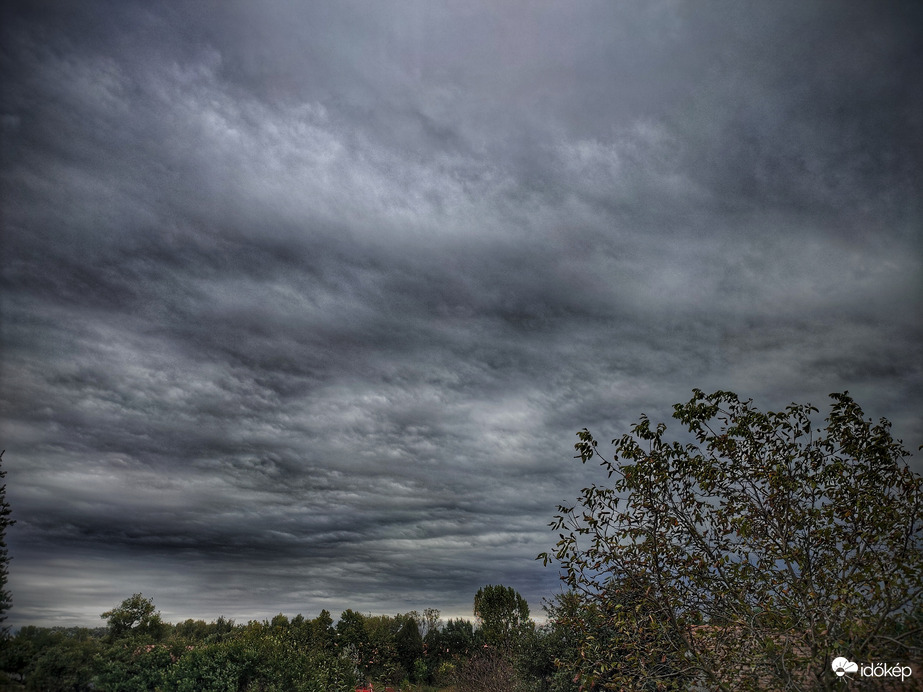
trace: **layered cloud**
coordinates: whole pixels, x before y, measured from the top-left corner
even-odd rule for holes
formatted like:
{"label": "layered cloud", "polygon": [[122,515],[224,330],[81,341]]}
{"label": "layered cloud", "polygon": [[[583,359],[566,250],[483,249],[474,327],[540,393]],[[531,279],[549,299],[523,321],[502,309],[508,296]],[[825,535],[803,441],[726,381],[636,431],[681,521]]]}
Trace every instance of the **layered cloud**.
{"label": "layered cloud", "polygon": [[475,590],[488,582],[519,588],[534,608],[556,589],[556,573],[533,560],[555,542],[546,523],[594,474],[572,460],[574,432],[588,425],[605,440],[621,434],[642,412],[661,419],[694,388],[735,390],[768,409],[849,389],[873,417],[888,416],[910,448],[922,441],[921,401],[920,96],[911,86],[920,54],[912,7],[811,3],[710,7],[593,5],[255,5],[199,4],[181,9],[96,1],[76,7],[13,7],[3,21],[3,285],[2,432],[9,497],[19,524],[11,529],[13,624],[86,623],[134,591],[152,596],[168,618],[265,615],[351,608],[381,613],[433,607],[466,616]]}

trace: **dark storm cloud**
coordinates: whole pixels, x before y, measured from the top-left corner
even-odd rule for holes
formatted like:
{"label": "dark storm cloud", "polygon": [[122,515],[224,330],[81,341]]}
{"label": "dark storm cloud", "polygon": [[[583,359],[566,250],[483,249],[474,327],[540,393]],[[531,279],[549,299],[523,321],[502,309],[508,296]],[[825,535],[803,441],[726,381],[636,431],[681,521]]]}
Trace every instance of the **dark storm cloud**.
{"label": "dark storm cloud", "polygon": [[199,3],[188,7],[96,2],[77,6],[36,3],[5,9],[2,40],[3,210],[3,433],[10,499],[19,522],[12,531],[14,623],[88,622],[133,591],[153,596],[168,618],[267,615],[343,608],[388,612],[433,606],[465,616],[477,587],[498,582],[518,587],[534,607],[556,589],[556,575],[532,559],[554,542],[547,526],[557,503],[571,500],[589,474],[571,460],[575,431],[587,425],[605,439],[622,433],[642,412],[661,419],[695,387],[734,389],[767,409],[805,400],[823,407],[829,391],[849,389],[874,417],[888,416],[912,449],[921,440],[920,175],[919,10],[911,4],[880,7],[846,3],[562,5]]}

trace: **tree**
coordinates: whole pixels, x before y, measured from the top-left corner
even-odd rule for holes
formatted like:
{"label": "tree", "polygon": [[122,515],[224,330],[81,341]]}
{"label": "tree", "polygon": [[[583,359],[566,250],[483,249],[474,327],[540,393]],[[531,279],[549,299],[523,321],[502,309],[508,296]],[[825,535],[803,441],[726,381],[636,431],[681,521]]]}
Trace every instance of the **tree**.
{"label": "tree", "polygon": [[[15,524],[15,520],[10,520],[11,509],[5,497],[6,484],[1,484],[0,489],[0,639],[6,638],[9,629],[1,624],[6,621],[6,614],[12,604],[11,594],[6,588],[8,577],[8,568],[10,559],[5,540],[7,528]],[[7,475],[2,469],[2,456],[5,450],[0,452],[0,481]]]}
{"label": "tree", "polygon": [[476,645],[476,636],[473,626],[470,621],[459,618],[448,620],[442,630],[438,632],[438,637],[436,645],[442,657],[450,661],[467,658]]}
{"label": "tree", "polygon": [[[584,428],[575,447],[584,463],[595,457],[614,483],[584,488],[577,506],[561,506],[551,526],[561,533],[555,551],[538,556],[546,562],[559,561],[564,582],[581,600],[581,609],[593,616],[576,624],[581,640],[581,662],[577,670],[585,685],[599,684],[630,689],[827,689],[840,680],[832,673],[831,659],[843,655],[854,661],[920,660],[919,616],[923,591],[923,479],[906,466],[907,451],[892,438],[888,420],[873,424],[847,393],[835,394],[824,429],[812,427],[813,406],[790,404],[784,411],[763,413],[731,392],[695,392],[690,402],[675,405],[673,417],[687,428],[694,442],[666,441],[666,424],[652,425],[645,416],[614,444],[616,451],[612,461],[600,455],[595,438]],[[617,646],[597,646],[592,633],[601,625],[618,635]]]}
{"label": "tree", "polygon": [[140,592],[123,601],[118,607],[102,613],[100,617],[107,620],[109,636],[113,639],[117,639],[127,636],[141,636],[153,639],[160,639],[165,631],[165,626],[151,599],[145,598]]}
{"label": "tree", "polygon": [[311,641],[314,647],[326,651],[332,651],[336,634],[333,621],[330,612],[323,608],[316,618],[310,621]]}
{"label": "tree", "polygon": [[488,585],[478,590],[474,599],[474,614],[479,620],[482,633],[487,644],[507,649],[511,647],[524,627],[530,624],[528,603],[514,588],[500,585]]}
{"label": "tree", "polygon": [[358,647],[362,646],[366,639],[365,630],[365,622],[366,618],[360,613],[351,609],[348,609],[342,612],[335,629],[338,643],[341,647],[350,646]]}
{"label": "tree", "polygon": [[423,640],[416,619],[410,614],[398,615],[394,618],[396,628],[393,637],[398,660],[407,677],[415,674],[415,664],[422,659],[424,651]]}
{"label": "tree", "polygon": [[369,681],[385,683],[391,685],[399,683],[403,678],[407,676],[409,671],[403,667],[399,656],[395,639],[395,634],[401,624],[397,618],[385,615],[369,615],[364,622],[364,632],[360,650],[362,654],[362,670]]}
{"label": "tree", "polygon": [[425,608],[423,614],[421,622],[419,623],[421,634],[425,639],[430,633],[434,633],[437,631],[440,621],[440,611],[435,608]]}

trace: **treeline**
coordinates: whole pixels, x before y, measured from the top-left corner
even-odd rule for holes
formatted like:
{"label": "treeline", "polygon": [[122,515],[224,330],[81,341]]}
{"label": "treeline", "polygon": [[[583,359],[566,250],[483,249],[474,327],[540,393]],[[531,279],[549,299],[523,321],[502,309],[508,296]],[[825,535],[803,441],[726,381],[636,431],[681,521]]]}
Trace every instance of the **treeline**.
{"label": "treeline", "polygon": [[[222,691],[350,692],[371,684],[376,689],[431,691],[449,687],[474,692],[498,689],[567,692],[577,689],[570,674],[555,668],[555,660],[566,659],[568,639],[554,617],[540,627],[529,618],[528,604],[510,587],[486,586],[475,595],[475,623],[464,619],[441,620],[436,609],[393,615],[369,615],[348,609],[335,621],[326,609],[312,619],[300,615],[238,624],[223,617],[211,622],[190,619],[176,624],[163,622],[152,601],[137,593],[103,615],[108,625],[99,629],[25,626],[3,643],[0,665],[13,688],[51,692],[162,690],[179,692]],[[550,616],[556,607],[548,605]]]}

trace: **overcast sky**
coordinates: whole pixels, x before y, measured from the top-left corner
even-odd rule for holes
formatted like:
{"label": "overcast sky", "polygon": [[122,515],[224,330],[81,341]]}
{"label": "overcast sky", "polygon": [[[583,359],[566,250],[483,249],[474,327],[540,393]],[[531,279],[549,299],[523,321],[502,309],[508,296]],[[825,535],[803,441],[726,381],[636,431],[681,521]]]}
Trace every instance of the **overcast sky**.
{"label": "overcast sky", "polygon": [[556,508],[601,474],[574,461],[575,433],[587,425],[603,442],[621,435],[643,412],[661,421],[696,388],[733,390],[765,409],[809,401],[828,411],[828,393],[849,389],[871,418],[888,417],[909,450],[923,444],[923,89],[923,11],[919,2],[195,2],[42,2],[2,3],[2,368],[0,441],[16,526],[10,529],[12,608],[7,625],[100,625],[99,614],[139,590],[154,600],[166,619],[259,618],[352,609],[387,614],[435,606],[446,616],[470,616],[475,590],[493,582],[515,587],[540,615],[541,599],[560,590],[556,572],[533,559],[557,540],[548,527]]}

